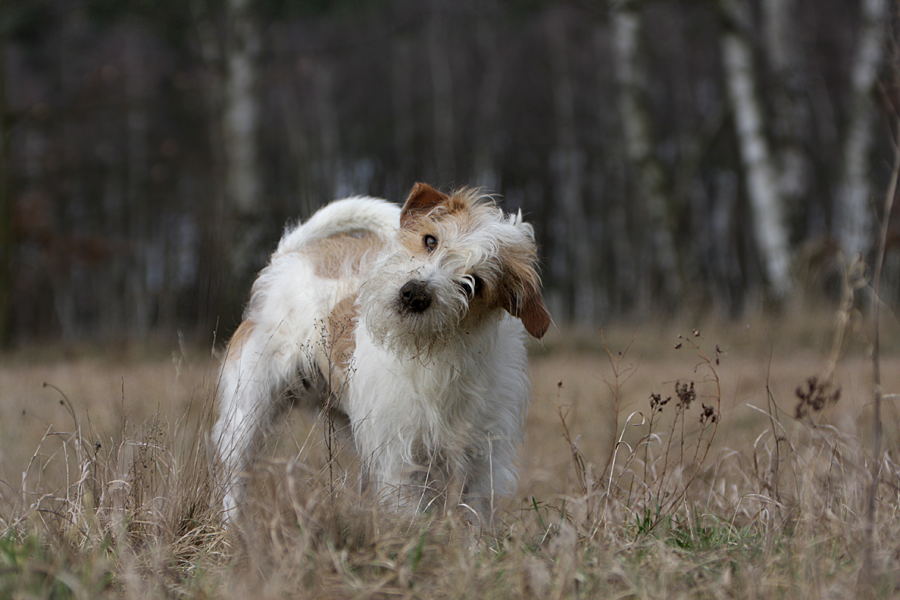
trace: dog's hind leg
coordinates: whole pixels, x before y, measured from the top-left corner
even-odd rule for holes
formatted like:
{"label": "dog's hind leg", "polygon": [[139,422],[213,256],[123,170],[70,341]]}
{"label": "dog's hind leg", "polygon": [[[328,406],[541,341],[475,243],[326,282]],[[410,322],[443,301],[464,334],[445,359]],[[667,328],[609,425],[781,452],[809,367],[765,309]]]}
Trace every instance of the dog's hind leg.
{"label": "dog's hind leg", "polygon": [[227,520],[233,518],[243,497],[247,483],[247,471],[266,427],[278,413],[282,394],[296,375],[302,353],[283,337],[265,330],[250,320],[245,320],[239,327],[230,341],[222,368],[218,389],[219,416],[212,433],[212,441],[217,451],[223,473],[224,493],[224,515]]}

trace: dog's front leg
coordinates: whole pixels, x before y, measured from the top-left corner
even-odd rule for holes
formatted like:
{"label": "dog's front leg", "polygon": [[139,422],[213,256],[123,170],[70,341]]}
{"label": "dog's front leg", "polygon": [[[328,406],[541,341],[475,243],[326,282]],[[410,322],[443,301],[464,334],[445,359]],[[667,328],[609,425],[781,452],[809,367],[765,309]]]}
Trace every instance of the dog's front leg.
{"label": "dog's front leg", "polygon": [[479,516],[478,520],[482,526],[488,529],[493,528],[494,516],[496,509],[496,503],[499,499],[512,493],[515,487],[516,476],[515,471],[516,445],[518,437],[514,431],[503,432],[502,424],[496,424],[496,431],[503,433],[484,432],[477,441],[466,450],[467,466],[465,477],[464,493],[462,503]]}

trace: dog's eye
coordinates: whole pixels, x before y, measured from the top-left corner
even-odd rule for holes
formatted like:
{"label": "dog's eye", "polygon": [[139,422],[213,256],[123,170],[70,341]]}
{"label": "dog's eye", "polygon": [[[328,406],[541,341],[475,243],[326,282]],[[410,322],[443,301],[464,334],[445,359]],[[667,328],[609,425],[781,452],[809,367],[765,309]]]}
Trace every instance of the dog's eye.
{"label": "dog's eye", "polygon": [[473,295],[479,295],[483,288],[483,282],[480,278],[476,276],[472,276],[473,284]]}
{"label": "dog's eye", "polygon": [[423,245],[429,252],[434,250],[437,246],[437,238],[430,234],[428,234],[423,237]]}
{"label": "dog's eye", "polygon": [[480,294],[483,288],[483,281],[479,277],[472,275],[465,277],[462,285],[466,290],[472,297],[477,296]]}

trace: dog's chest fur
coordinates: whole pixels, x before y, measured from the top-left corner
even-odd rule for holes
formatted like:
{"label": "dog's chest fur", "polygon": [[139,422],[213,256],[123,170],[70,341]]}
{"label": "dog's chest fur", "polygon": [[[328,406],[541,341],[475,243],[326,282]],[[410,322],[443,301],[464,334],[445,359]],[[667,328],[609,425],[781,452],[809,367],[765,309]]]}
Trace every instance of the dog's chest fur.
{"label": "dog's chest fur", "polygon": [[502,445],[518,444],[519,435],[511,437],[509,431],[519,432],[528,392],[522,327],[517,321],[499,314],[491,323],[468,335],[451,349],[425,357],[402,358],[376,344],[368,334],[363,322],[357,330],[357,351],[365,360],[351,362],[351,376],[346,406],[358,447],[379,450],[363,458],[376,474],[396,472],[400,465],[439,460],[453,468],[464,468],[469,460],[489,452],[492,436],[503,436]]}

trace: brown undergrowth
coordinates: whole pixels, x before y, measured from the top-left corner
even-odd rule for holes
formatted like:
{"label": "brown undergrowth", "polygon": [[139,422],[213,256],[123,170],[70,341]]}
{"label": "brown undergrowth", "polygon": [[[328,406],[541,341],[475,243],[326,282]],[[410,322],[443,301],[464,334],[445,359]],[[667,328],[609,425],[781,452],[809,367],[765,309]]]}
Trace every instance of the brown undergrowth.
{"label": "brown undergrowth", "polygon": [[[846,352],[853,302],[830,330],[837,341],[811,357],[792,347],[780,355],[775,342],[769,359],[742,352],[740,338],[713,341],[706,333],[688,329],[682,336],[598,334],[604,352],[567,355],[560,349],[534,360],[535,399],[523,452],[520,496],[503,502],[495,531],[481,532],[462,513],[430,514],[406,520],[384,512],[358,491],[358,464],[334,424],[320,418],[309,421],[293,413],[271,437],[255,468],[256,475],[243,520],[226,530],[218,514],[219,496],[207,445],[213,367],[202,366],[180,401],[165,402],[171,384],[134,419],[126,411],[101,419],[102,404],[84,390],[70,399],[65,385],[42,387],[39,394],[57,407],[57,419],[44,423],[26,458],[16,459],[28,436],[0,449],[11,459],[0,471],[0,598],[555,598],[856,597],[858,574],[867,572],[878,598],[900,594],[900,446],[888,435],[877,459],[867,441],[869,402],[859,372],[867,363]],[[866,557],[865,518],[871,469],[878,473],[873,551]],[[899,382],[886,376],[885,390]],[[128,405],[125,389],[117,402]]]}

